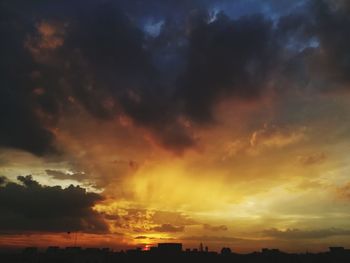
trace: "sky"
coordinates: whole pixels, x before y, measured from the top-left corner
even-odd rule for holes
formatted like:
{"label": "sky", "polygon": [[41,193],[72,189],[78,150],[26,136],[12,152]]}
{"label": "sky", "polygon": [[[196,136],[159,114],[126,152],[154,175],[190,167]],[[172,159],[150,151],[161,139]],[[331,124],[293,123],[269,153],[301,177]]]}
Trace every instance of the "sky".
{"label": "sky", "polygon": [[31,246],[45,247],[50,245],[96,247],[110,247],[117,250],[139,246],[146,249],[160,242],[181,242],[186,247],[198,247],[201,242],[217,252],[224,246],[241,253],[269,247],[291,252],[322,251],[331,246],[350,246],[350,82],[350,3],[345,0],[153,0],[146,1],[128,0],[54,0],[50,1],[0,0],[1,62],[0,67],[0,248],[4,249]]}

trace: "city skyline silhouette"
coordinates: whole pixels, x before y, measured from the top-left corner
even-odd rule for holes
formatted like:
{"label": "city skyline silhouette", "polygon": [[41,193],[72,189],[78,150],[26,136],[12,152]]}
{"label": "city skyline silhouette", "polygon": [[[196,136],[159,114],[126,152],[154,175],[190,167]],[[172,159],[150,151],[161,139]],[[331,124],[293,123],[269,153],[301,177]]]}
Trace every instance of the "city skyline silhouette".
{"label": "city skyline silhouette", "polygon": [[221,253],[209,251],[207,247],[204,249],[201,242],[199,248],[183,250],[182,243],[159,243],[158,245],[146,250],[142,250],[141,248],[131,249],[124,251],[113,251],[108,248],[92,248],[70,247],[62,248],[55,246],[48,247],[45,251],[40,251],[34,247],[27,247],[21,252],[2,252],[0,255],[4,263],[11,262],[63,262],[109,262],[136,262],[143,261],[162,262],[165,260],[168,262],[191,262],[195,261],[208,262],[302,262],[347,262],[350,258],[350,249],[346,249],[342,247],[329,247],[329,251],[314,253],[304,252],[306,253],[288,253],[275,249],[264,248],[259,251],[243,254],[233,252],[230,248],[223,247],[220,252]]}

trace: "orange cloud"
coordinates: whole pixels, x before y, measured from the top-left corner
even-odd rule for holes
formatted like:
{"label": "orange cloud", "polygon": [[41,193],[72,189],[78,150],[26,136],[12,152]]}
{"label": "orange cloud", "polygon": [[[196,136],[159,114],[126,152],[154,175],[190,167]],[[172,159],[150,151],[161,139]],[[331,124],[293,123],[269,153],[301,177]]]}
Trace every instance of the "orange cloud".
{"label": "orange cloud", "polygon": [[35,35],[29,35],[25,43],[25,47],[29,50],[35,59],[40,62],[48,62],[51,57],[51,52],[63,46],[64,42],[65,32],[65,25],[61,23],[50,22],[46,21],[42,21],[37,24],[36,29],[37,30]]}
{"label": "orange cloud", "polygon": [[306,128],[304,127],[293,129],[289,128],[281,127],[274,125],[265,124],[263,128],[258,130],[254,131],[250,139],[250,145],[253,147],[263,146],[266,147],[282,147],[297,143],[305,139],[306,137]]}
{"label": "orange cloud", "polygon": [[340,197],[342,199],[346,200],[350,200],[350,182],[349,182],[344,185],[336,188],[336,192],[339,198]]}
{"label": "orange cloud", "polygon": [[327,160],[327,156],[326,154],[322,152],[323,153],[316,153],[308,155],[299,156],[298,159],[299,163],[305,166],[308,166],[322,163]]}

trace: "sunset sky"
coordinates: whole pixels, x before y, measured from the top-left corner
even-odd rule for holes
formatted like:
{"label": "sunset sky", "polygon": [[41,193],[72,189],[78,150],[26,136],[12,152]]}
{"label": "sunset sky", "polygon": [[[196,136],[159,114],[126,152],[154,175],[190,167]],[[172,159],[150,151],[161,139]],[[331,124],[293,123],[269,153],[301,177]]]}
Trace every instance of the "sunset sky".
{"label": "sunset sky", "polygon": [[233,251],[244,252],[276,247],[286,251],[321,251],[330,246],[350,246],[350,2],[345,0],[53,0],[0,0],[0,248],[63,246],[110,247],[116,250],[139,246],[145,248],[161,242],[182,242],[185,247],[198,247],[201,242],[214,251],[228,245]]}

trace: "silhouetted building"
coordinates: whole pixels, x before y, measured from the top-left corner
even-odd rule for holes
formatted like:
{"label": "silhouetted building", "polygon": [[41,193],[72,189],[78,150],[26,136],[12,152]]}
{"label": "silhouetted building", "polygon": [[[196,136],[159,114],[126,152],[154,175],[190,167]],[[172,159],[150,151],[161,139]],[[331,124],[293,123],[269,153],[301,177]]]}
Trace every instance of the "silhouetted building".
{"label": "silhouetted building", "polygon": [[159,243],[158,246],[158,252],[161,253],[165,253],[169,254],[180,253],[182,252],[182,244],[180,243]]}
{"label": "silhouetted building", "polygon": [[262,254],[267,255],[274,255],[279,254],[282,252],[278,249],[274,249],[264,248],[262,250]]}
{"label": "silhouetted building", "polygon": [[23,250],[23,254],[28,255],[32,255],[38,253],[38,248],[36,247],[27,247]]}
{"label": "silhouetted building", "polygon": [[142,248],[138,247],[135,249],[130,249],[125,252],[129,255],[141,254],[142,250]]}
{"label": "silhouetted building", "polygon": [[203,243],[200,243],[199,250],[201,252],[205,251],[204,250],[203,247]]}
{"label": "silhouetted building", "polygon": [[73,246],[71,247],[66,247],[65,249],[66,253],[73,254],[79,254],[82,250],[82,248],[80,247]]}
{"label": "silhouetted building", "polygon": [[110,248],[106,247],[105,247],[101,249],[102,251],[102,252],[106,253],[110,252]]}
{"label": "silhouetted building", "polygon": [[158,251],[158,247],[155,247],[153,246],[148,249],[152,252],[157,252]]}
{"label": "silhouetted building", "polygon": [[231,249],[227,247],[223,247],[221,250],[221,254],[224,255],[230,255],[232,253]]}
{"label": "silhouetted building", "polygon": [[86,247],[85,252],[91,253],[95,254],[93,253],[99,253],[103,251],[99,248],[87,248]]}
{"label": "silhouetted building", "polygon": [[59,252],[60,252],[60,248],[57,246],[49,246],[46,251],[46,253],[55,254]]}
{"label": "silhouetted building", "polygon": [[329,247],[330,252],[333,253],[344,253],[345,252],[345,248],[343,247]]}

